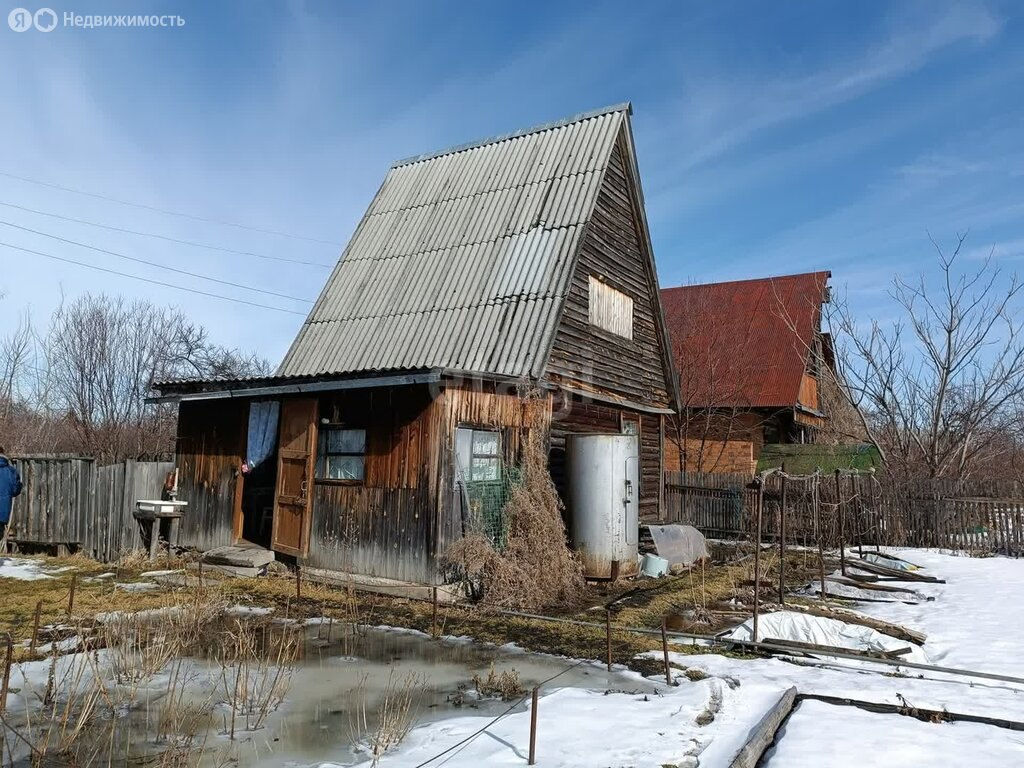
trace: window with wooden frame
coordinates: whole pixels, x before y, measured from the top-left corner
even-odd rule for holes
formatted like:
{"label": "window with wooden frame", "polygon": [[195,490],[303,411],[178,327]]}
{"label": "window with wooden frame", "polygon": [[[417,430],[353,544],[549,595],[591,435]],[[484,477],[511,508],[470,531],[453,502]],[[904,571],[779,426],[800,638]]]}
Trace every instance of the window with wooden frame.
{"label": "window with wooden frame", "polygon": [[589,278],[589,324],[629,340],[633,339],[633,298],[605,283],[592,274]]}
{"label": "window with wooden frame", "polygon": [[315,477],[319,480],[326,480],[358,483],[364,481],[365,475],[366,430],[352,428],[342,424],[321,424],[318,440],[318,447]]}
{"label": "window with wooden frame", "polygon": [[500,435],[498,431],[459,427],[456,432],[456,449],[463,478],[467,482],[486,482],[497,481],[501,479]]}

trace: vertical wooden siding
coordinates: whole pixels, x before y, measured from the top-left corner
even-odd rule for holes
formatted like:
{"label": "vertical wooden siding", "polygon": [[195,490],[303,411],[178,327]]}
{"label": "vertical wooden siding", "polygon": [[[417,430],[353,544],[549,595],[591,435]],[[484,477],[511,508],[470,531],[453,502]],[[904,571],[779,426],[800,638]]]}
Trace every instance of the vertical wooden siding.
{"label": "vertical wooden siding", "polygon": [[436,523],[441,409],[426,387],[407,386],[339,392],[321,397],[321,418],[368,432],[364,483],[357,484],[326,481],[314,482],[312,533],[309,554],[303,561],[313,567],[415,582],[434,582],[432,531]]}
{"label": "vertical wooden siding", "polygon": [[[665,367],[652,288],[657,285],[643,252],[629,178],[620,144],[614,150],[578,260],[548,363],[547,376],[560,383],[630,400],[641,404],[670,407],[668,388],[669,376]],[[590,281],[593,276],[632,299],[633,319],[632,338],[628,339],[600,329],[590,323]]]}
{"label": "vertical wooden siding", "polygon": [[225,399],[213,401],[185,401],[180,404],[177,443],[177,463],[179,470],[179,498],[190,504],[181,524],[180,543],[205,550],[233,543],[233,511],[236,477],[244,458],[248,420],[248,400]]}

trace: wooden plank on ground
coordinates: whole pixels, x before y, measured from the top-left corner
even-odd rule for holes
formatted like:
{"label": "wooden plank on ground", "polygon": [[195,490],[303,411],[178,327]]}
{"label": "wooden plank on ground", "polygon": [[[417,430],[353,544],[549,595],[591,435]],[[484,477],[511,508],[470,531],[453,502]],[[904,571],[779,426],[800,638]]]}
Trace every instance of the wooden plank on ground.
{"label": "wooden plank on ground", "polygon": [[909,571],[905,571],[898,569],[885,567],[858,559],[851,559],[847,566],[866,571],[870,573],[888,577],[892,580],[899,581],[933,583],[946,583],[945,580]]}
{"label": "wooden plank on ground", "polygon": [[811,700],[839,706],[852,706],[871,712],[883,714],[896,714],[913,717],[920,720],[931,723],[954,722],[970,722],[995,726],[1016,731],[1024,731],[1024,722],[970,714],[917,708],[907,705],[897,705],[815,694],[798,694],[797,701]]}
{"label": "wooden plank on ground", "polygon": [[780,646],[789,649],[822,655],[837,653],[847,654],[860,657],[877,659],[898,660],[903,656],[911,652],[911,647],[894,651],[870,651],[809,643],[784,639],[768,638],[763,641],[764,644]]}
{"label": "wooden plank on ground", "polygon": [[796,700],[797,690],[794,686],[784,692],[778,701],[763,717],[750,733],[746,742],[729,764],[729,768],[755,768],[767,749],[771,746],[780,727],[792,711]]}

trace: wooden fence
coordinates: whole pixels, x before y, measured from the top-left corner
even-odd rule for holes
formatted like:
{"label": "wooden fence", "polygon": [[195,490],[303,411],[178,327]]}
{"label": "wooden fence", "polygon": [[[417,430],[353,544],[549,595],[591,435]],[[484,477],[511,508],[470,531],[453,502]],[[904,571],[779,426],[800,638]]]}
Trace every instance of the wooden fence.
{"label": "wooden fence", "polygon": [[760,503],[763,541],[778,540],[785,516],[785,536],[788,542],[810,545],[822,538],[827,546],[863,544],[961,549],[977,552],[1024,555],[1024,488],[1016,481],[986,481],[959,479],[922,479],[898,481],[880,474],[847,472],[796,477],[770,474],[760,486],[748,475],[667,472],[666,477],[666,515],[669,521],[691,524],[712,538],[752,538]]}
{"label": "wooden fence", "polygon": [[114,561],[123,552],[142,547],[139,527],[132,514],[136,499],[159,498],[166,474],[173,469],[173,462],[128,462],[97,467],[93,459],[38,456],[26,456],[13,459],[25,485],[22,494],[14,500],[9,537],[18,544],[69,547],[103,562]]}

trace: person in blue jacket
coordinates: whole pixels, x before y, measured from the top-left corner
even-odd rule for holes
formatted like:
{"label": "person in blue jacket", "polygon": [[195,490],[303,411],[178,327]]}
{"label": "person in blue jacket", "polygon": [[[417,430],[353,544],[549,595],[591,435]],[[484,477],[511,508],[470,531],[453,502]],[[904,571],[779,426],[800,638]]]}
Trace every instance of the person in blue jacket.
{"label": "person in blue jacket", "polygon": [[6,529],[10,519],[13,498],[18,496],[21,492],[23,487],[18,471],[6,456],[3,447],[0,447],[0,540],[4,539]]}

